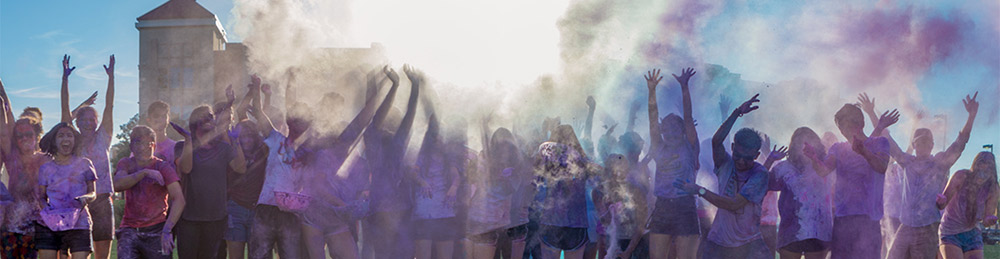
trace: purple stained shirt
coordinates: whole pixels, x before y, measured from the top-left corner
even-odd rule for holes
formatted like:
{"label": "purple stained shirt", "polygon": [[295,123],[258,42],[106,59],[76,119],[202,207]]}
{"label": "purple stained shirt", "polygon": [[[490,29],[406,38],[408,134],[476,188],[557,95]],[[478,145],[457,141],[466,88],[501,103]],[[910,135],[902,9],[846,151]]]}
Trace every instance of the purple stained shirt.
{"label": "purple stained shirt", "polygon": [[803,170],[799,170],[791,162],[783,161],[773,167],[771,172],[770,191],[780,191],[778,203],[778,209],[781,221],[779,225],[777,247],[783,247],[793,242],[814,238],[824,241],[831,241],[833,224],[832,203],[828,179],[820,176],[813,170],[812,166],[805,166]]}
{"label": "purple stained shirt", "polygon": [[414,195],[415,199],[414,216],[420,219],[434,219],[454,217],[456,216],[454,208],[447,206],[446,201],[446,194],[451,185],[453,179],[448,172],[450,168],[444,160],[444,155],[436,157],[432,156],[428,158],[426,163],[422,161],[417,162],[420,177],[431,187],[431,197],[425,197],[418,193]]}
{"label": "purple stained shirt", "polygon": [[545,142],[540,145],[538,155],[542,162],[544,183],[540,186],[541,208],[540,224],[561,227],[584,228],[588,227],[586,185],[588,178],[587,160],[575,149],[566,145],[553,142]]}
{"label": "purple stained shirt", "polygon": [[884,205],[883,207],[885,216],[892,218],[899,219],[901,218],[902,191],[902,179],[903,169],[897,162],[891,162],[887,170],[885,177],[885,185],[883,195]]}
{"label": "purple stained shirt", "polygon": [[95,142],[91,146],[82,148],[83,156],[91,160],[97,176],[97,180],[95,182],[97,194],[110,193],[114,193],[113,184],[113,180],[110,169],[109,154],[108,154],[112,139],[111,132],[103,129],[98,129],[95,133]]}
{"label": "purple stained shirt", "polygon": [[52,161],[42,165],[39,170],[39,185],[46,187],[46,195],[48,199],[48,205],[42,210],[80,209],[80,213],[76,224],[67,229],[90,229],[90,217],[89,213],[76,198],[80,196],[88,193],[88,183],[97,180],[97,176],[94,171],[94,167],[90,160],[86,158],[77,156],[73,156],[65,166]]}
{"label": "purple stained shirt", "polygon": [[739,247],[761,237],[761,232],[759,228],[762,211],[762,203],[768,189],[769,179],[767,170],[760,164],[755,162],[750,170],[743,172],[736,171],[733,159],[727,154],[726,162],[714,171],[719,179],[718,184],[719,195],[727,197],[734,197],[738,194],[746,198],[750,202],[735,211],[723,209],[718,209],[710,231],[707,236],[708,240],[725,247]]}
{"label": "purple stained shirt", "polygon": [[697,161],[693,150],[687,141],[674,145],[669,145],[665,144],[654,155],[656,159],[655,176],[655,185],[654,192],[656,197],[669,198],[676,198],[680,197],[691,196],[673,185],[677,180],[694,182],[696,174],[695,165]]}
{"label": "purple stained shirt", "polygon": [[[967,192],[963,191],[961,187],[959,190],[946,206],[943,213],[939,227],[939,234],[943,236],[946,235],[954,235],[965,232],[977,227],[977,224],[987,215],[986,210],[986,203],[989,198],[991,188],[989,184],[984,184],[982,188],[978,190],[970,197]],[[966,207],[968,199],[977,199],[974,203],[975,207],[974,212],[975,215],[971,217],[966,213]]]}
{"label": "purple stained shirt", "polygon": [[[883,194],[885,175],[874,170],[863,156],[853,151],[851,144],[847,141],[834,144],[830,149],[829,155],[836,158],[835,168],[837,179],[834,185],[834,213],[835,217],[858,215],[867,215],[872,220],[880,220],[883,215]],[[889,155],[889,141],[883,137],[870,137],[863,142],[864,146],[876,155],[883,156],[887,159]]]}
{"label": "purple stained shirt", "polygon": [[936,205],[936,196],[943,192],[948,180],[948,172],[955,161],[948,158],[953,157],[946,152],[940,152],[934,156],[922,158],[907,154],[903,154],[899,159],[899,164],[904,168],[901,178],[901,211],[900,222],[905,225],[913,227],[920,227],[929,225],[940,221],[941,214]]}

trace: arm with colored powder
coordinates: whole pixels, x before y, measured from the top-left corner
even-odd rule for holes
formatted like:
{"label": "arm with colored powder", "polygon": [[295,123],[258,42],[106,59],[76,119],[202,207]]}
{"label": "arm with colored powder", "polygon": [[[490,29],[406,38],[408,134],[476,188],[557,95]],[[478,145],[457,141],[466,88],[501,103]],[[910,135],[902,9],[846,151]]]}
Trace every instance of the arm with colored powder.
{"label": "arm with colored powder", "polygon": [[963,103],[968,113],[968,118],[963,128],[959,133],[957,138],[945,151],[945,160],[948,165],[952,165],[959,159],[969,140],[973,124],[978,112],[979,104],[976,100],[978,93],[977,91],[972,97],[967,96],[963,99]]}
{"label": "arm with colored powder", "polygon": [[754,106],[755,103],[761,101],[756,98],[760,95],[757,94],[745,102],[734,110],[731,114],[723,123],[713,136],[712,140],[713,156],[713,160],[715,164],[715,168],[719,168],[730,159],[728,154],[725,149],[724,142],[735,123],[738,118],[759,108],[759,106]]}
{"label": "arm with colored powder", "polygon": [[69,108],[69,102],[68,77],[76,67],[69,67],[70,58],[68,55],[64,55],[64,59],[62,61],[63,71],[60,91],[61,117],[61,122],[72,123],[72,114]]}
{"label": "arm with colored powder", "polygon": [[689,88],[689,81],[692,76],[696,74],[693,68],[689,68],[682,70],[682,75],[679,76],[672,74],[675,79],[679,82],[682,91],[683,115],[685,135],[687,136],[689,144],[691,148],[695,165],[694,170],[698,170],[700,166],[698,163],[699,159],[700,148],[697,130],[695,127],[695,122],[693,117],[691,96]]}
{"label": "arm with colored powder", "polygon": [[647,83],[648,93],[648,105],[650,144],[650,150],[653,151],[661,147],[663,139],[662,140],[656,95],[656,88],[662,77],[659,69],[648,71],[644,77]]}
{"label": "arm with colored powder", "polygon": [[115,130],[113,118],[113,113],[115,90],[114,72],[115,66],[115,56],[111,55],[109,59],[109,65],[104,66],[108,79],[104,110],[101,119],[101,123],[98,130],[102,130],[108,136],[112,135],[114,130]]}

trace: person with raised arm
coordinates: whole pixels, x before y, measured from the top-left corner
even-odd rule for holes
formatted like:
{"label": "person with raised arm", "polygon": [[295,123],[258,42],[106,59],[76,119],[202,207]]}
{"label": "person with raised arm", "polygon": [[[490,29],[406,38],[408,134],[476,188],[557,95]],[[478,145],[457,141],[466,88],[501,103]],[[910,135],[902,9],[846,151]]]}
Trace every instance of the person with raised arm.
{"label": "person with raised arm", "polygon": [[679,179],[673,183],[684,192],[698,195],[719,208],[706,239],[701,248],[703,258],[774,258],[763,240],[759,226],[763,200],[767,190],[769,178],[766,167],[754,161],[759,156],[762,139],[759,133],[749,128],[742,128],[734,134],[734,139],[731,145],[732,155],[727,152],[723,143],[738,118],[759,108],[753,104],[758,102],[759,93],[735,109],[723,123],[712,138],[713,158],[720,193],[717,194],[688,180]]}
{"label": "person with raised arm", "polygon": [[819,157],[816,152],[806,151],[806,155],[816,163],[815,169],[822,177],[834,171],[838,175],[833,187],[834,215],[833,235],[831,242],[831,259],[849,258],[880,258],[882,239],[880,221],[883,215],[883,199],[884,177],[889,161],[889,142],[883,137],[877,136],[879,132],[898,121],[898,111],[886,111],[879,119],[871,136],[864,134],[864,115],[858,107],[852,104],[846,104],[835,114],[834,121],[847,141],[834,144],[830,147],[826,157]]}
{"label": "person with raised arm", "polygon": [[62,122],[53,127],[39,142],[42,151],[54,158],[40,167],[38,172],[39,198],[45,205],[40,212],[40,219],[35,228],[35,247],[38,251],[38,258],[49,259],[59,258],[58,251],[68,249],[70,253],[70,258],[77,259],[88,258],[93,250],[91,232],[91,216],[86,207],[95,199],[95,181],[97,177],[93,166],[89,159],[79,155],[80,148],[79,137],[80,133],[70,123]]}
{"label": "person with raised arm", "polygon": [[63,62],[64,75],[62,81],[61,94],[62,122],[71,123],[75,118],[75,123],[80,132],[80,138],[77,140],[81,147],[82,155],[92,161],[97,174],[96,189],[97,196],[93,203],[88,206],[93,221],[92,230],[94,245],[94,257],[100,259],[106,259],[110,256],[111,242],[114,236],[114,216],[111,195],[114,191],[109,159],[109,152],[115,128],[113,122],[113,114],[115,87],[114,80],[115,58],[112,54],[109,59],[109,64],[104,66],[105,71],[108,77],[108,82],[103,113],[99,122],[97,111],[91,106],[84,106],[77,109],[75,113],[69,110],[68,76],[76,67],[69,67],[70,56],[65,56]]}
{"label": "person with raised arm", "polygon": [[[383,102],[371,124],[364,133],[365,155],[371,171],[371,198],[372,214],[366,221],[373,242],[369,243],[375,258],[396,258],[411,257],[414,249],[410,234],[410,227],[407,223],[410,213],[410,201],[407,188],[407,178],[411,178],[403,162],[416,112],[420,88],[424,80],[423,73],[406,64],[404,72],[411,83],[410,94],[405,114],[397,127],[386,123],[386,116],[391,106],[391,101]],[[390,77],[394,85],[398,83],[398,77]],[[390,97],[396,93],[390,89]],[[389,246],[396,249],[382,249]],[[425,186],[421,183],[420,188]]]}
{"label": "person with raised arm", "polygon": [[291,74],[286,87],[287,125],[289,130],[287,136],[278,131],[261,105],[260,96],[261,79],[255,75],[251,79],[251,91],[254,99],[252,111],[268,151],[266,167],[266,175],[253,211],[253,216],[248,244],[248,258],[270,258],[272,250],[277,250],[277,254],[282,258],[296,258],[303,257],[300,247],[302,226],[299,217],[292,211],[285,211],[279,205],[275,192],[297,193],[301,191],[298,187],[304,164],[298,150],[305,141],[298,141],[313,124],[305,116],[307,109],[305,104],[294,99],[294,86],[294,74]]}
{"label": "person with raised arm", "polygon": [[[351,227],[355,225],[359,217],[363,217],[367,209],[366,199],[361,194],[368,178],[363,172],[349,171],[347,176],[338,174],[353,151],[364,129],[371,121],[374,116],[378,101],[379,83],[378,76],[370,76],[367,86],[366,102],[361,110],[347,126],[340,133],[322,137],[319,144],[311,145],[316,148],[312,159],[305,159],[305,173],[313,176],[312,180],[304,183],[304,192],[312,197],[312,202],[300,215],[303,236],[310,258],[323,258],[325,249],[331,258],[358,258],[360,254],[357,247],[356,238],[352,235]],[[393,70],[386,68],[379,72],[387,74],[396,74]],[[333,105],[327,102],[324,106]]]}
{"label": "person with raised arm", "polygon": [[123,191],[125,195],[124,213],[116,235],[117,241],[117,254],[119,258],[171,258],[174,245],[173,228],[179,220],[185,206],[185,201],[179,181],[180,180],[171,162],[165,161],[155,156],[156,142],[156,133],[149,127],[140,125],[131,130],[129,147],[133,156],[119,160],[114,177],[114,186],[116,191]]}
{"label": "person with raised arm", "polygon": [[[910,145],[915,151],[914,155],[905,153],[886,130],[884,135],[889,141],[890,155],[903,168],[902,182],[902,199],[900,219],[901,224],[895,235],[894,241],[888,251],[888,258],[932,258],[937,256],[938,230],[942,214],[932,201],[946,187],[949,169],[956,163],[968,142],[973,124],[978,111],[977,93],[971,97],[967,95],[963,102],[969,117],[956,140],[945,150],[936,154],[931,153],[934,146],[933,136],[930,130],[926,128],[917,129]],[[862,94],[859,98],[863,110],[871,117],[875,116],[874,99]]]}
{"label": "person with raised arm", "polygon": [[455,207],[457,200],[458,189],[462,181],[459,174],[459,166],[464,166],[449,157],[449,147],[446,143],[442,125],[437,116],[432,103],[425,103],[424,108],[428,113],[428,127],[423,139],[417,158],[416,171],[423,188],[416,190],[413,196],[415,200],[413,209],[416,252],[416,259],[443,258],[453,258],[454,244],[464,235],[456,225],[461,224],[457,219],[457,211]]}
{"label": "person with raised arm", "polygon": [[814,168],[817,165],[804,154],[811,152],[820,157],[825,156],[826,149],[818,135],[809,127],[800,127],[793,132],[787,152],[773,151],[769,158],[771,162],[779,160],[787,154],[788,159],[770,167],[770,179],[769,190],[779,192],[777,210],[780,216],[780,224],[778,224],[776,246],[781,259],[801,258],[812,259],[826,258],[832,237],[833,219],[830,188],[831,178],[819,175]]}
{"label": "person with raised arm", "polygon": [[[694,123],[689,86],[689,79],[696,74],[693,68],[682,69],[682,75],[673,75],[681,87],[683,103],[683,117],[671,114],[660,120],[656,97],[656,88],[662,77],[658,68],[648,72],[645,76],[648,90],[650,133],[650,155],[656,163],[654,186],[655,203],[649,224],[650,232],[650,255],[654,258],[665,258],[670,254],[677,254],[678,258],[689,259],[696,256],[700,235],[699,222],[694,195],[672,185],[675,181],[693,182],[699,168],[698,157],[700,150],[697,132]],[[678,251],[670,251],[671,243],[675,243]]]}
{"label": "person with raised arm", "polygon": [[536,161],[535,170],[540,177],[538,185],[539,190],[536,199],[539,214],[539,229],[537,234],[542,244],[542,258],[560,258],[560,253],[564,253],[565,258],[580,259],[584,257],[584,247],[589,241],[587,229],[586,198],[586,182],[601,169],[587,158],[580,145],[576,135],[572,127],[568,125],[559,125],[553,133],[550,140],[541,144],[535,156]]}
{"label": "person with raised arm", "polygon": [[189,131],[176,124],[170,123],[174,129],[184,136],[185,140],[177,144],[179,150],[174,151],[180,155],[175,166],[182,176],[181,184],[186,205],[174,230],[177,242],[178,258],[214,258],[219,252],[219,248],[222,244],[226,227],[227,214],[226,210],[227,196],[227,172],[231,170],[237,173],[246,173],[246,160],[239,142],[233,142],[223,129],[218,128],[213,111],[209,105],[201,105],[193,110],[189,117]]}
{"label": "person with raised arm", "polygon": [[41,112],[25,109],[25,113],[15,118],[12,112],[10,100],[7,96],[2,80],[0,80],[0,101],[2,101],[2,120],[0,120],[0,153],[9,178],[9,190],[12,201],[5,205],[0,230],[0,257],[7,258],[34,258],[38,255],[35,246],[35,225],[41,205],[39,198],[38,172],[41,165],[51,161],[51,157],[40,150],[39,142],[43,132],[41,122]]}
{"label": "person with raised arm", "polygon": [[625,155],[613,154],[605,159],[605,175],[609,177],[593,192],[594,200],[605,230],[615,230],[605,234],[611,247],[617,247],[617,250],[609,251],[617,254],[616,258],[650,258],[648,247],[642,245],[649,242],[643,239],[646,223],[648,219],[647,202],[648,185],[634,173],[634,169],[630,168],[630,162]]}

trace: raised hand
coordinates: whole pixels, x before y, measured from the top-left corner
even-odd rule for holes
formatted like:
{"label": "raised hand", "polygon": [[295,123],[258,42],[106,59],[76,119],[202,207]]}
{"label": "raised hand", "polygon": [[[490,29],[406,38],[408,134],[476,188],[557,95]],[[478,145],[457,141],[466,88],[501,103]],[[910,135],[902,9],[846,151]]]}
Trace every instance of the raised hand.
{"label": "raised hand", "polygon": [[759,108],[759,106],[755,106],[754,103],[759,102],[761,101],[757,98],[760,94],[756,94],[750,99],[745,102],[734,111],[740,115],[738,116],[742,116],[751,112]]}
{"label": "raised hand", "polygon": [[815,158],[818,153],[815,149],[815,148],[811,146],[808,142],[804,142],[804,145],[802,150],[803,154],[804,155],[809,158]]}
{"label": "raised hand", "polygon": [[409,65],[404,65],[403,70],[404,68],[404,72],[413,85],[420,85],[422,82],[424,78],[423,73]]}
{"label": "raised hand", "polygon": [[83,102],[83,104],[89,106],[94,104],[98,95],[98,91],[95,91],[94,93]]}
{"label": "raised hand", "polygon": [[788,152],[788,148],[786,146],[782,146],[779,148],[776,144],[768,156],[768,160],[778,161],[785,158],[786,157]]}
{"label": "raised hand", "polygon": [[[387,65],[385,66],[384,66],[382,70],[383,72],[389,79],[394,85],[399,84],[399,77],[398,73]],[[409,72],[407,72],[407,76],[409,77],[410,76]],[[404,69],[406,68],[404,65]]]}
{"label": "raised hand", "polygon": [[63,77],[68,77],[76,67],[70,67],[69,64],[70,60],[70,56],[66,55],[64,55],[64,59],[62,60],[63,72]]}
{"label": "raised hand", "polygon": [[868,96],[867,93],[861,93],[863,94],[859,94],[858,98],[859,102],[859,105],[862,110],[866,112],[874,113],[875,107],[875,99]]}
{"label": "raised hand", "polygon": [[675,79],[682,85],[688,85],[688,82],[691,77],[696,74],[696,73],[693,68],[687,68],[682,70],[682,74],[683,75],[679,76],[675,74],[672,74]]}
{"label": "raised hand", "polygon": [[978,95],[978,91],[970,98],[968,94],[964,100],[963,98],[963,104],[970,115],[974,115],[978,113],[979,104],[976,99]]}
{"label": "raised hand", "polygon": [[596,101],[593,96],[588,96],[586,102],[589,107],[592,108],[596,107]]}
{"label": "raised hand", "polygon": [[877,129],[885,129],[899,121],[899,113],[896,109],[892,109],[894,110],[884,112],[880,117],[877,125],[876,126]]}
{"label": "raised hand", "polygon": [[[115,60],[115,56],[112,54],[110,57],[109,64],[104,66],[104,68],[106,72],[109,77],[113,77],[114,75]],[[68,63],[68,58],[67,61]]]}
{"label": "raised hand", "polygon": [[647,72],[647,74],[643,77],[646,79],[647,85],[650,91],[654,91],[656,87],[662,78],[662,76],[660,76],[660,70],[658,69],[654,69],[652,70]]}

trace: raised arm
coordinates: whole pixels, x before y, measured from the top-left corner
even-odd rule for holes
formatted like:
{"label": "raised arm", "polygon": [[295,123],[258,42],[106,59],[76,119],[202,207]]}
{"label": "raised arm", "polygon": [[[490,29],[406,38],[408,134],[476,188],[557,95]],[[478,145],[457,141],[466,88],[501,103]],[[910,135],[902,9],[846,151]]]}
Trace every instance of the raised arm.
{"label": "raised arm", "polygon": [[68,77],[76,67],[69,67],[70,58],[68,55],[64,55],[64,58],[62,62],[63,70],[62,80],[60,93],[61,107],[61,122],[72,123],[72,114],[69,108],[69,102]]}
{"label": "raised arm", "polygon": [[[370,123],[375,112],[375,105],[377,102],[378,90],[378,84],[373,81],[368,81],[367,88],[366,101],[363,108],[358,114],[348,125],[337,138],[334,144],[335,153],[340,157],[346,157],[350,152],[350,148],[357,140],[362,133],[366,126]],[[384,69],[384,73],[396,73],[390,69]]]}
{"label": "raised arm", "polygon": [[175,124],[177,123],[170,122],[170,126],[176,131],[184,137],[183,147],[180,155],[176,163],[176,167],[178,171],[182,174],[189,174],[193,166],[193,158],[194,142],[190,132],[189,132],[179,125]]}
{"label": "raised arm", "polygon": [[[388,92],[386,97],[376,111],[371,123],[368,127],[369,130],[365,130],[365,139],[373,138],[379,134],[380,129],[386,118],[390,109],[391,109],[395,96],[399,86],[399,78],[397,73],[394,72],[390,73],[386,73],[392,84]],[[369,84],[378,80],[373,77],[369,79]],[[386,66],[383,67],[383,71],[392,71]]]}
{"label": "raised arm", "polygon": [[[873,126],[874,125],[878,125],[878,119],[877,114],[875,110],[875,99],[868,96],[867,93],[863,93],[858,96],[859,105],[862,111],[864,111],[868,116]],[[877,136],[881,135],[881,132],[874,132],[871,134]]]}
{"label": "raised arm", "polygon": [[963,103],[968,113],[967,121],[959,133],[957,138],[945,151],[945,158],[949,165],[955,163],[960,158],[961,154],[964,150],[969,139],[973,124],[978,112],[979,104],[976,100],[978,93],[977,91],[971,98],[967,95],[963,102]]}
{"label": "raised arm", "polygon": [[[257,123],[260,128],[260,132],[265,135],[265,137],[275,131],[276,131],[274,125],[265,112],[265,107],[262,106],[260,93],[261,79],[257,75],[253,75],[251,78],[250,92],[252,92],[253,99],[252,110],[253,115],[258,122]],[[286,96],[288,93],[286,91]]]}
{"label": "raised arm", "polygon": [[583,135],[582,139],[592,139],[592,133],[593,119],[596,107],[596,101],[592,96],[588,96],[586,102],[588,106],[588,113],[586,121],[583,130]]}
{"label": "raised arm", "polygon": [[656,88],[662,77],[658,68],[647,72],[647,73],[644,77],[647,83],[648,93],[648,107],[650,143],[650,151],[658,150],[662,145],[662,138],[660,129],[660,125],[656,95]]}
{"label": "raised arm", "polygon": [[679,76],[672,74],[676,80],[680,83],[682,94],[684,129],[694,155],[694,161],[696,161],[696,171],[699,167],[697,163],[700,150],[699,139],[693,116],[692,103],[689,88],[689,79],[696,74],[693,68],[689,68],[682,70],[682,75]]}
{"label": "raised arm", "polygon": [[6,94],[4,83],[0,79],[0,109],[3,109],[0,112],[0,151],[3,154],[11,154],[13,133],[13,124],[15,120],[10,107],[11,106]]}
{"label": "raised arm", "polygon": [[106,93],[105,104],[103,114],[101,118],[100,130],[104,130],[106,134],[111,135],[115,129],[114,125],[113,116],[114,99],[115,91],[114,78],[115,56],[111,55],[109,59],[109,65],[104,66],[106,72],[108,76],[108,83]]}
{"label": "raised arm", "polygon": [[712,139],[713,159],[716,168],[720,167],[725,163],[728,158],[728,155],[725,149],[724,142],[735,123],[736,119],[759,108],[759,106],[754,106],[755,103],[761,101],[756,98],[760,95],[757,94],[745,102],[740,106],[736,108],[715,133]]}
{"label": "raised arm", "polygon": [[411,90],[406,112],[399,127],[393,139],[394,146],[398,148],[401,153],[405,152],[405,148],[407,144],[414,120],[418,102],[419,92],[421,84],[424,79],[423,73],[414,69],[412,66],[404,66],[404,71],[411,82]]}

